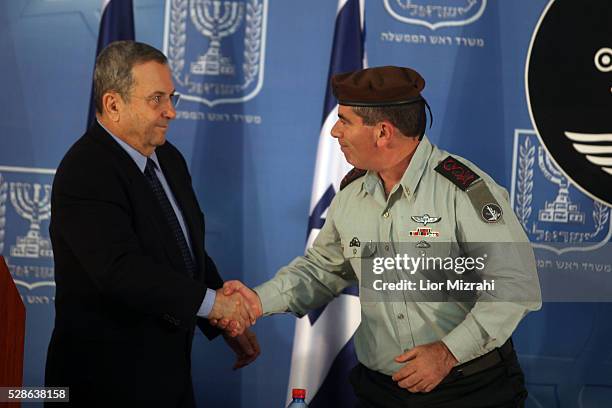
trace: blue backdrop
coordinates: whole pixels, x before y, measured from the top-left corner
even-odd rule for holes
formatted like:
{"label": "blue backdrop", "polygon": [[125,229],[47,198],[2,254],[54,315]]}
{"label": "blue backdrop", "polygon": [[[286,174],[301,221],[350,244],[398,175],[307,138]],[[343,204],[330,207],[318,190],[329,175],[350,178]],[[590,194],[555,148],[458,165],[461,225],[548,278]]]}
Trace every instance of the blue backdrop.
{"label": "blue backdrop", "polygon": [[[198,196],[207,218],[207,248],[226,279],[237,278],[252,286],[263,282],[304,249],[311,189],[337,2],[330,0],[242,0],[216,50],[205,21],[193,22],[188,11],[193,2],[185,0],[134,0],[136,39],[165,50],[170,57],[178,92],[185,94],[168,137],[182,151],[190,167]],[[471,159],[509,190],[514,206],[537,249],[541,273],[552,275],[561,270],[574,278],[586,274],[610,277],[610,254],[596,261],[577,262],[572,244],[582,232],[582,255],[610,239],[609,207],[599,204],[569,183],[568,194],[584,221],[579,228],[560,221],[544,222],[538,214],[558,197],[559,186],[538,163],[541,145],[529,115],[525,84],[525,71],[531,40],[549,0],[431,0],[366,0],[366,49],[369,65],[405,65],[418,70],[428,81],[424,93],[434,111],[434,126],[427,132],[432,141],[445,149]],[[48,239],[48,202],[53,173],[66,150],[85,130],[100,15],[100,0],[7,0],[0,2],[0,108],[0,251],[6,258],[28,311],[24,383],[31,386],[42,384],[46,349],[53,324],[53,261]],[[515,339],[529,385],[531,407],[605,407],[612,397],[611,305],[603,292],[601,298],[577,297],[583,303],[551,302],[522,321]],[[198,400],[202,406],[282,407],[285,401],[295,318],[284,315],[261,320],[255,327],[263,352],[256,364],[232,373],[232,354],[221,340],[210,343],[199,333],[194,340],[193,373]],[[561,255],[549,245],[551,241],[564,241],[569,250]],[[593,14],[593,18],[612,19],[609,6],[605,15]],[[610,37],[596,47],[610,46]],[[582,29],[568,23],[568,30]]]}

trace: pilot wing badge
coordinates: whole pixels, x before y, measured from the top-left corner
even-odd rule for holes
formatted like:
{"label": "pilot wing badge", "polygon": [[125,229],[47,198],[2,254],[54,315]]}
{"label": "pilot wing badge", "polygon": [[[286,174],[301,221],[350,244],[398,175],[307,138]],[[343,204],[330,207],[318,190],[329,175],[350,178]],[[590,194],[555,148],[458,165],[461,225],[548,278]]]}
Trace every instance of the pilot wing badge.
{"label": "pilot wing badge", "polygon": [[435,223],[439,222],[441,219],[441,217],[433,217],[428,214],[425,214],[421,216],[411,216],[411,218],[414,222],[421,223],[425,226],[428,224]]}
{"label": "pilot wing badge", "polygon": [[210,107],[221,104],[240,103],[253,99],[263,87],[268,0],[167,0],[166,5],[164,39],[164,51],[167,56],[177,90],[184,100],[201,103]]}

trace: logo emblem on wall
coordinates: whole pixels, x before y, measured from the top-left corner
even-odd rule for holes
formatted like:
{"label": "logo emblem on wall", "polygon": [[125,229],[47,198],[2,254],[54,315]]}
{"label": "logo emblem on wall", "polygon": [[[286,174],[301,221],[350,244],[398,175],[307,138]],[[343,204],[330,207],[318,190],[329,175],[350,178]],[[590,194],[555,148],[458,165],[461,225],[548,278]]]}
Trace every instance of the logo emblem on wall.
{"label": "logo emblem on wall", "polygon": [[432,30],[443,27],[460,26],[467,25],[479,19],[482,15],[486,7],[487,0],[428,0],[384,0],[384,4],[387,11],[394,18],[405,23],[425,26]]}
{"label": "logo emblem on wall", "polygon": [[0,166],[0,252],[6,259],[16,284],[31,290],[40,286],[54,286],[53,265],[53,254],[50,239],[46,233],[51,213],[51,184],[54,170],[44,169]]}
{"label": "logo emblem on wall", "polygon": [[[606,244],[612,236],[612,229],[609,207],[589,197],[583,193],[562,173],[541,144],[534,130],[516,130],[514,139],[511,199],[513,209],[535,247],[551,250],[557,254],[578,250],[594,250]],[[562,242],[562,246],[553,244]]]}
{"label": "logo emblem on wall", "polygon": [[164,50],[168,58],[177,91],[181,93],[182,99],[199,102],[211,107],[222,103],[241,103],[254,98],[259,92],[263,84],[268,0],[233,0],[229,1],[205,0],[168,0],[166,4],[164,42]]}
{"label": "logo emblem on wall", "polygon": [[612,110],[612,32],[610,4],[608,0],[589,1],[588,5],[568,0],[552,0],[546,7],[534,31],[528,53],[525,76],[528,104],[531,118],[544,147],[560,174],[554,178],[560,183],[572,183],[590,197],[612,206],[612,122],[609,117]]}

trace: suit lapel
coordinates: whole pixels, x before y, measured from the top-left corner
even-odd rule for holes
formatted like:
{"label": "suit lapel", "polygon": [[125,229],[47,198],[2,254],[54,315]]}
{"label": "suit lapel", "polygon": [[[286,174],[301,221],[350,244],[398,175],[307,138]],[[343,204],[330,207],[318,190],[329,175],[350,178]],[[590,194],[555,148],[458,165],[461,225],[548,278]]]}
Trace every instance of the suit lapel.
{"label": "suit lapel", "polygon": [[104,145],[110,152],[115,159],[117,164],[122,168],[122,172],[127,178],[135,198],[138,202],[138,207],[144,208],[152,222],[158,231],[157,235],[160,240],[170,263],[175,270],[186,273],[184,264],[181,253],[173,233],[166,221],[166,218],[146,178],[134,161],[129,155],[104,129],[95,122],[91,129],[93,140]]}
{"label": "suit lapel", "polygon": [[193,196],[192,188],[188,181],[186,172],[181,171],[181,163],[177,163],[168,152],[165,146],[160,146],[156,151],[159,162],[165,177],[173,193],[174,197],[181,212],[187,228],[188,229],[191,246],[197,265],[196,280],[200,276],[203,265],[205,265],[203,257],[203,232],[199,220],[200,220],[199,207]]}

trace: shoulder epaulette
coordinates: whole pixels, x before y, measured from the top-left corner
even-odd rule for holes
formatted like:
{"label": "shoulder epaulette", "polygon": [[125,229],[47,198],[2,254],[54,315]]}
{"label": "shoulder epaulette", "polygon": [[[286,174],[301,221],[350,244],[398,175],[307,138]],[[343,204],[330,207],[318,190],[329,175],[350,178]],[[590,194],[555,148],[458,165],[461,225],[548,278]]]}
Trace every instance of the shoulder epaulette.
{"label": "shoulder epaulette", "polygon": [[438,164],[435,170],[456,185],[462,190],[466,192],[469,199],[474,209],[483,221],[487,223],[495,223],[504,224],[503,218],[503,212],[501,207],[491,192],[487,185],[481,177],[461,162],[451,156],[449,156]]}
{"label": "shoulder epaulette", "polygon": [[365,175],[367,171],[368,170],[357,169],[359,168],[354,168],[348,172],[343,178],[340,185],[340,190],[342,190],[351,183],[355,180]]}
{"label": "shoulder epaulette", "polygon": [[466,191],[471,184],[480,179],[480,176],[465,165],[452,156],[449,156],[439,163],[435,170],[460,188],[461,190]]}

